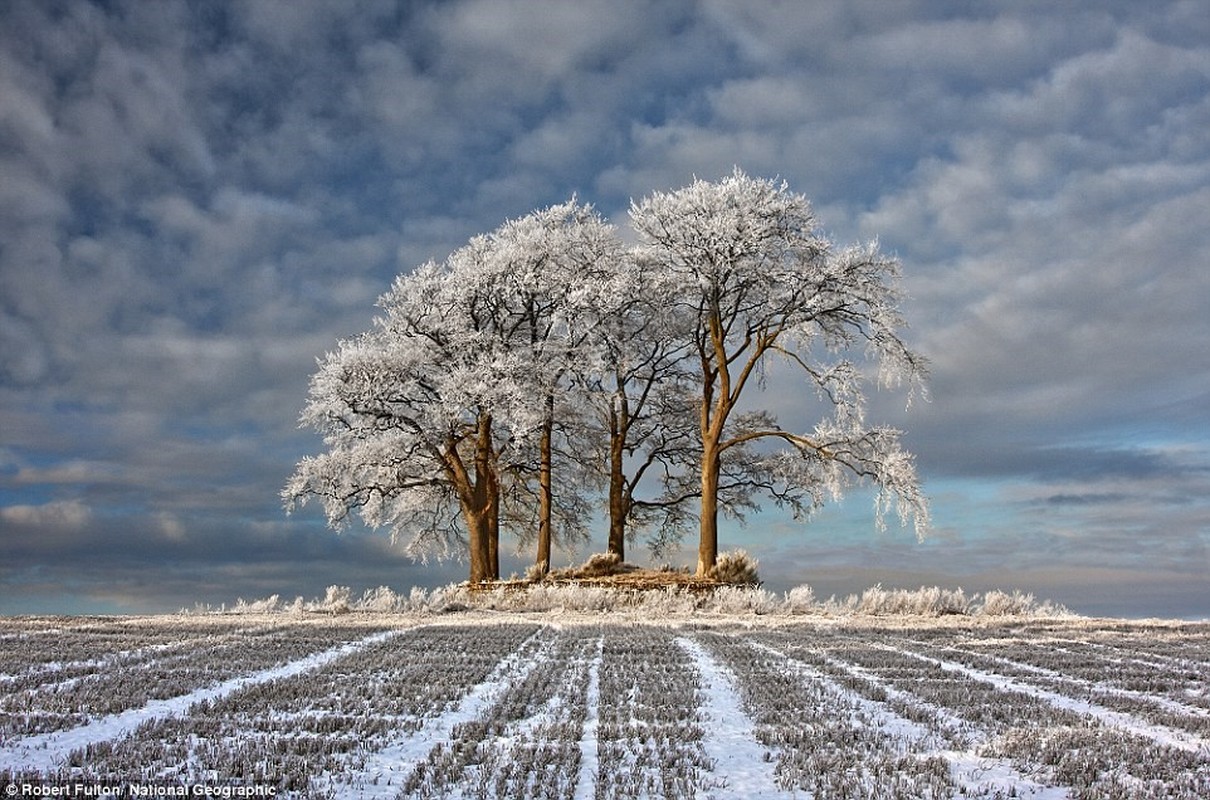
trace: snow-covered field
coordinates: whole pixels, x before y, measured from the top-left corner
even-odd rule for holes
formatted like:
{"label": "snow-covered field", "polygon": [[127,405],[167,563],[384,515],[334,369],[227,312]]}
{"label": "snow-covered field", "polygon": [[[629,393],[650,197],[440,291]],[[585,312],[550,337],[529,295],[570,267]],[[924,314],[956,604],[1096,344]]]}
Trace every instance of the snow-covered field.
{"label": "snow-covered field", "polygon": [[697,617],[654,619],[633,614],[517,614],[477,611],[444,615],[306,614],[124,618],[0,618],[0,786],[7,797],[48,796],[59,785],[68,796],[98,796],[103,785],[124,797],[251,793],[323,797],[629,798],[633,797],[802,798],[1210,798],[1210,625],[1069,619]]}

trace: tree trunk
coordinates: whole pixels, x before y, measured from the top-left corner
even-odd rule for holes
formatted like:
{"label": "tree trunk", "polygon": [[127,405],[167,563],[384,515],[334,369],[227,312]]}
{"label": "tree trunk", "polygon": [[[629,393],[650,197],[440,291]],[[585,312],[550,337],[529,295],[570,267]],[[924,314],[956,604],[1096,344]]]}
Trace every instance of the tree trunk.
{"label": "tree trunk", "polygon": [[547,574],[551,560],[553,517],[553,446],[552,442],[554,421],[553,417],[554,397],[550,394],[546,400],[546,414],[542,429],[540,445],[539,494],[539,525],[536,561],[535,565],[542,575]]}
{"label": "tree trunk", "polygon": [[609,512],[610,516],[607,549],[608,553],[617,555],[620,561],[625,561],[626,518],[628,504],[626,500],[623,487],[619,485],[621,481],[615,482],[617,476],[611,474],[609,505]]}
{"label": "tree trunk", "polygon": [[470,570],[469,582],[473,584],[496,579],[496,574],[492,568],[490,551],[491,533],[491,519],[486,510],[477,512],[469,508],[464,508],[463,516],[468,529]]}
{"label": "tree trunk", "polygon": [[718,549],[718,493],[721,470],[721,453],[719,448],[725,424],[733,404],[728,354],[726,349],[725,330],[720,309],[720,289],[716,283],[711,292],[707,321],[709,335],[708,344],[698,345],[703,369],[703,394],[698,413],[702,440],[700,536],[697,575],[704,577],[716,565]]}
{"label": "tree trunk", "polygon": [[491,579],[497,581],[500,577],[499,554],[499,513],[498,490],[496,490],[496,500],[492,505],[490,512],[488,526],[488,556],[490,568]]}
{"label": "tree trunk", "polygon": [[[475,478],[471,493],[471,513],[465,515],[471,537],[471,581],[496,580],[499,576],[498,532],[499,486],[495,473],[495,463],[492,436],[492,415],[482,410],[479,415],[475,453]],[[476,559],[482,564],[480,570],[476,573]]]}
{"label": "tree trunk", "polygon": [[718,551],[718,493],[721,463],[717,445],[712,442],[706,442],[702,454],[699,552],[697,575],[703,577],[716,565]]}
{"label": "tree trunk", "polygon": [[609,533],[607,547],[607,552],[618,556],[620,561],[625,561],[625,543],[626,523],[629,510],[625,489],[624,458],[625,435],[616,409],[611,409],[610,418],[610,452],[609,475]]}
{"label": "tree trunk", "polygon": [[473,465],[473,473],[467,466],[459,452],[461,437],[451,434],[440,454],[447,477],[457,493],[462,516],[467,528],[468,540],[469,581],[474,584],[499,578],[498,550],[499,510],[500,501],[494,447],[492,439],[492,416],[482,410],[477,417]]}

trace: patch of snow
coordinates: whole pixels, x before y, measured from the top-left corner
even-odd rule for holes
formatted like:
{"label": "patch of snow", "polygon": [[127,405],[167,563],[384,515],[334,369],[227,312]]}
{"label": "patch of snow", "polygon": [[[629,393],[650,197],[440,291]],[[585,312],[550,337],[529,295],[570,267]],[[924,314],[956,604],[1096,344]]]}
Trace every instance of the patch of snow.
{"label": "patch of snow", "polygon": [[592,800],[595,796],[595,777],[599,769],[598,746],[600,688],[600,668],[603,656],[604,636],[598,640],[595,656],[589,666],[589,678],[586,693],[586,714],[580,742],[580,767],[577,785],[574,796],[575,800]]}
{"label": "patch of snow", "polygon": [[[830,665],[877,686],[889,700],[897,701],[928,712],[937,722],[941,730],[953,737],[981,740],[983,736],[963,720],[943,707],[925,701],[882,680],[872,671],[855,664],[830,657],[824,657]],[[801,665],[812,672],[811,679],[829,685],[832,690],[843,694],[880,722],[882,729],[892,734],[915,740],[922,740],[933,735],[926,727],[892,712],[884,704],[866,698],[834,681],[823,673]]]}
{"label": "patch of snow", "polygon": [[708,793],[714,798],[802,798],[802,793],[785,791],[778,787],[774,778],[771,762],[766,760],[767,750],[757,741],[752,720],[742,709],[739,695],[735,689],[736,679],[729,669],[715,661],[700,644],[689,638],[679,637],[675,640],[693,660],[701,679],[701,689],[705,699],[701,708],[706,734],[703,744],[706,754],[715,762],[714,774],[719,786]]}
{"label": "patch of snow", "polygon": [[939,751],[934,754],[943,757],[950,763],[951,774],[956,784],[966,789],[956,797],[1026,797],[1041,800],[1066,800],[1070,797],[1069,788],[1060,786],[1046,786],[1024,775],[1007,760],[983,757],[968,751]]}

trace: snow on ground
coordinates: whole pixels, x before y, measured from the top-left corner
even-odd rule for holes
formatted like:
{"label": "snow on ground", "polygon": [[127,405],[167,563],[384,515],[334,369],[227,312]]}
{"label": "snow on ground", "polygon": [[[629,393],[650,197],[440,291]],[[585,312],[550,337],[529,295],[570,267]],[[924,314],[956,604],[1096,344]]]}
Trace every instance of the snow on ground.
{"label": "snow on ground", "polygon": [[[771,753],[757,738],[755,724],[742,698],[752,701],[753,671],[731,655],[751,646],[773,657],[759,668],[819,688],[854,730],[878,732],[870,741],[884,753],[944,759],[953,782],[953,798],[1029,797],[1046,800],[1068,797],[1073,785],[1090,786],[1088,797],[1114,797],[1115,787],[1149,787],[1149,796],[1199,799],[1210,795],[1210,744],[1198,722],[1210,714],[1204,698],[1210,685],[1210,629],[1190,628],[1187,641],[1180,633],[1151,638],[1145,625],[1133,627],[1131,638],[1103,657],[1104,680],[1093,667],[1080,678],[995,654],[1030,641],[1045,653],[1057,626],[1075,641],[1091,642],[1081,623],[1047,623],[1032,631],[1027,620],[1005,623],[1003,638],[980,638],[975,667],[954,659],[966,657],[945,631],[964,636],[961,624],[923,620],[865,621],[850,627],[830,621],[686,619],[618,625],[612,615],[467,615],[443,618],[432,630],[456,647],[476,647],[476,625],[537,625],[537,632],[515,628],[518,645],[475,685],[412,733],[402,734],[399,718],[387,718],[385,731],[328,772],[309,773],[313,790],[351,798],[392,798],[438,745],[451,752],[466,734],[462,723],[504,719],[484,750],[506,759],[512,748],[540,738],[577,703],[584,703],[583,724],[568,728],[573,755],[566,763],[570,796],[583,800],[598,796],[603,660],[607,642],[639,642],[657,626],[668,647],[682,652],[695,673],[698,706],[681,709],[685,719],[696,718],[705,732],[701,745],[714,770],[697,778],[698,798],[802,798],[808,793],[779,789],[774,776],[788,744]],[[930,694],[906,675],[921,663],[984,685],[983,694],[1018,693],[1085,718],[1090,725],[1142,736],[1173,751],[1157,750],[1168,763],[1180,763],[1175,772],[1147,773],[1156,762],[1097,767],[1067,786],[1056,785],[1054,770],[1012,750],[1012,759],[984,757],[999,735],[966,706],[960,690],[951,696]],[[270,680],[306,679],[307,672],[418,627],[411,621],[383,617],[375,624],[392,628],[273,667],[103,718],[73,729],[11,740],[0,748],[0,769],[53,772],[64,765],[73,750],[134,734],[143,722],[174,716],[188,720],[192,704],[220,699],[242,688]],[[1115,682],[1114,660],[1123,658],[1166,679],[1179,657],[1183,683],[1150,694]],[[478,796],[493,768],[490,758],[418,797]],[[1093,695],[1139,699],[1182,716],[1170,718],[1182,731],[1146,720],[1145,713],[1095,703]],[[624,759],[649,759],[656,753],[642,735],[617,740],[630,749]],[[1015,735],[1034,735],[1029,718],[1023,716],[1009,723]],[[549,675],[530,701],[518,688]],[[827,751],[829,743],[810,740],[794,747]],[[1108,624],[1098,635],[1111,642],[1117,628]],[[352,667],[348,680],[374,679]],[[493,716],[505,705],[513,709],[507,719]],[[875,652],[903,655],[883,663]],[[318,711],[301,711],[299,727]],[[278,739],[287,753],[295,738]],[[912,627],[932,632],[912,639]],[[863,780],[891,780],[868,772]],[[272,705],[252,711],[274,714]],[[398,654],[407,658],[405,638]],[[1173,789],[1157,795],[1156,785]],[[374,716],[373,706],[358,712]]]}
{"label": "snow on ground", "polygon": [[219,699],[246,686],[271,680],[288,678],[322,666],[372,644],[383,641],[402,632],[395,630],[373,634],[353,643],[349,643],[278,666],[175,697],[151,702],[139,708],[100,718],[78,728],[22,738],[0,749],[0,766],[21,764],[25,769],[48,771],[62,765],[72,751],[100,742],[117,738],[133,731],[141,724],[165,717],[184,714],[195,703]]}
{"label": "snow on ground", "polygon": [[[1112,694],[1121,697],[1144,700],[1168,711],[1179,714],[1210,719],[1210,709],[1191,705],[1145,692],[1110,685],[1104,682],[1077,678],[1063,674],[1055,670],[1002,657],[983,655],[984,659],[1009,669],[1018,675],[1023,672],[1058,681],[1080,684],[1082,693],[1089,697],[1101,694]],[[1190,669],[1189,660],[1122,659],[1138,665],[1161,671]],[[1112,720],[1116,712],[1105,710],[1109,713],[1101,718],[1106,721]],[[1064,703],[1058,703],[1059,707],[1072,708]],[[1064,701],[1068,698],[1058,695]],[[1073,708],[1078,711],[1083,709]]]}
{"label": "snow on ground", "polygon": [[593,659],[589,666],[589,680],[586,693],[586,716],[580,742],[580,770],[573,800],[593,800],[595,787],[594,780],[598,770],[597,744],[599,724],[600,676],[604,638],[599,638]]}
{"label": "snow on ground", "polygon": [[1091,717],[1106,725],[1119,728],[1150,739],[1160,744],[1194,753],[1210,751],[1210,741],[1192,734],[1182,732],[1163,726],[1146,723],[1130,715],[1110,709],[1093,702],[1056,693],[1018,679],[983,670],[956,662],[918,654],[922,658],[930,661],[947,670],[957,671],[974,679],[988,682],[1005,691],[1014,691],[1033,696],[1054,706]]}
{"label": "snow on ground", "polygon": [[321,776],[317,781],[318,786],[331,787],[337,797],[367,800],[387,800],[398,795],[400,785],[437,744],[448,742],[456,725],[479,719],[509,685],[524,680],[529,673],[546,662],[549,651],[549,642],[540,647],[531,647],[542,639],[545,631],[539,630],[517,649],[513,655],[501,662],[487,679],[468,693],[454,709],[431,721],[427,720],[418,731],[393,741],[368,756],[365,766],[357,772],[346,771],[337,776]]}
{"label": "snow on ground", "polygon": [[[805,664],[798,663],[786,668],[796,670],[804,681],[820,683],[855,706],[871,725],[891,737],[920,748],[922,755],[935,755],[944,758],[950,765],[951,775],[958,786],[974,787],[977,796],[995,796],[998,791],[1008,798],[1010,792],[1043,800],[1056,800],[1067,797],[1066,789],[1047,788],[1023,773],[1006,760],[980,756],[975,751],[973,741],[969,749],[957,750],[944,746],[941,730],[971,738],[974,733],[969,725],[944,709],[926,703],[880,680],[871,672],[856,665],[828,658],[830,664],[879,688],[888,701],[901,701],[933,716],[939,725],[936,730],[891,711],[886,702],[875,702],[841,685],[827,675]],[[761,649],[784,658],[785,654],[769,645],[761,645]]]}
{"label": "snow on ground", "polygon": [[1068,787],[1046,786],[1023,774],[1006,760],[982,757],[971,751],[940,751],[936,753],[950,761],[952,775],[958,785],[967,787],[971,790],[955,797],[1028,798],[1035,800],[1067,800],[1070,796]]}
{"label": "snow on ground", "polygon": [[706,736],[704,744],[707,755],[714,761],[714,776],[720,788],[709,792],[713,798],[795,798],[803,794],[781,791],[774,779],[772,762],[767,759],[767,750],[756,740],[753,722],[742,709],[739,695],[734,688],[736,679],[726,667],[716,662],[701,645],[692,639],[681,636],[676,641],[692,658],[701,678],[701,688],[705,697],[701,712],[705,719]]}

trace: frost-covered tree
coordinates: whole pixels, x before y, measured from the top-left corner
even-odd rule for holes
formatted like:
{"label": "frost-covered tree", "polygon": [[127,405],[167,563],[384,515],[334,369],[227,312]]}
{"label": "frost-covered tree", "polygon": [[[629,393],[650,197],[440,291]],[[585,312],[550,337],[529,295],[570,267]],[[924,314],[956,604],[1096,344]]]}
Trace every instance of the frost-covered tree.
{"label": "frost-covered tree", "polygon": [[[596,308],[600,286],[607,284],[622,259],[622,248],[615,231],[592,210],[573,199],[508,222],[489,235],[471,240],[472,258],[459,259],[453,269],[460,286],[485,299],[472,323],[484,330],[493,362],[503,366],[492,373],[509,395],[499,402],[534,453],[536,464],[536,568],[543,573],[548,570],[555,538],[568,542],[583,536],[587,528],[582,476],[571,475],[582,467],[580,454],[566,452],[576,448],[584,424],[578,396],[573,393],[572,378],[589,368],[588,341],[601,321]],[[560,461],[564,477],[555,491],[556,460]],[[514,487],[522,497],[529,486],[524,481]],[[559,448],[556,441],[559,436],[570,445]]]}
{"label": "frost-covered tree", "polygon": [[[536,522],[537,564],[547,568],[556,527],[567,537],[583,534],[585,513],[579,480],[565,480],[558,498],[554,489],[555,435],[561,420],[574,430],[569,375],[582,370],[583,344],[596,317],[584,314],[585,302],[622,252],[615,234],[590,208],[572,201],[505,223],[493,233],[474,237],[440,265],[430,264],[399,278],[379,303],[384,312],[370,332],[344,343],[322,361],[301,419],[324,434],[328,453],[301,461],[284,493],[288,506],[319,495],[331,524],[339,526],[355,511],[371,526],[389,526],[394,536],[407,532],[409,553],[452,555],[465,543],[473,583],[498,577],[500,524],[514,523],[523,539]],[[536,495],[533,511],[527,501]]]}
{"label": "frost-covered tree", "polygon": [[595,448],[600,452],[595,460],[604,472],[608,518],[607,552],[625,560],[627,542],[643,530],[650,534],[649,544],[656,553],[678,540],[688,521],[686,501],[696,496],[696,486],[686,484],[685,478],[697,461],[693,398],[684,363],[688,351],[684,336],[687,319],[670,312],[671,285],[662,272],[636,260],[632,253],[620,261],[612,275],[598,286],[598,296],[592,301],[598,319],[589,340],[591,373],[582,377],[588,401],[597,411]]}
{"label": "frost-covered tree", "polygon": [[[881,254],[875,244],[838,249],[818,233],[809,202],[782,183],[751,178],[738,170],[720,182],[697,181],[682,190],[655,194],[632,205],[631,219],[644,247],[644,257],[660,267],[676,285],[675,307],[694,321],[689,340],[696,371],[701,497],[698,573],[705,574],[715,565],[718,551],[718,511],[739,511],[764,492],[799,514],[808,512],[855,482],[870,481],[880,487],[876,508],[879,525],[892,505],[904,523],[913,517],[920,533],[927,524],[927,509],[910,455],[900,446],[900,431],[866,424],[863,372],[854,355],[875,362],[879,386],[909,380],[914,390],[925,378],[925,362],[900,339],[899,262]],[[791,367],[830,408],[830,413],[810,431],[787,430],[770,411],[740,411],[741,398],[749,398],[774,358]]]}
{"label": "frost-covered tree", "polygon": [[283,492],[288,508],[316,496],[322,500],[329,523],[338,528],[355,512],[371,527],[389,526],[393,536],[408,534],[408,551],[415,556],[468,554],[472,583],[498,577],[500,445],[493,409],[499,403],[499,390],[484,366],[481,332],[467,324],[476,302],[472,294],[452,291],[449,266],[430,263],[399,279],[379,302],[384,311],[371,331],[340,343],[337,351],[326,355],[313,379],[301,421],[323,433],[328,452],[301,460]]}
{"label": "frost-covered tree", "polygon": [[[891,506],[922,530],[928,518],[910,455],[901,449],[898,431],[865,424],[864,376],[855,352],[878,366],[878,384],[923,383],[924,362],[900,340],[898,264],[871,245],[838,250],[818,234],[807,200],[770,181],[750,179],[738,171],[728,179],[649,197],[631,208],[640,248],[625,253],[612,227],[575,200],[527,215],[471,240],[441,264],[429,264],[399,278],[379,303],[384,312],[370,332],[346,341],[322,360],[301,419],[324,434],[327,453],[302,460],[283,493],[289,506],[320,496],[330,523],[338,527],[356,512],[367,524],[406,534],[414,556],[468,554],[472,582],[498,577],[501,525],[537,541],[536,564],[547,569],[553,543],[585,532],[586,489],[593,466],[607,488],[610,552],[623,556],[628,529],[657,528],[657,547],[685,525],[685,500],[700,496],[699,573],[707,573],[716,561],[718,511],[740,514],[764,494],[802,514],[861,480],[878,485],[878,524]],[[785,429],[771,412],[740,408],[775,356],[800,374],[830,412],[810,432]]]}

